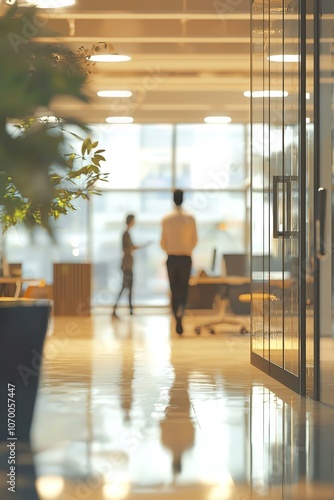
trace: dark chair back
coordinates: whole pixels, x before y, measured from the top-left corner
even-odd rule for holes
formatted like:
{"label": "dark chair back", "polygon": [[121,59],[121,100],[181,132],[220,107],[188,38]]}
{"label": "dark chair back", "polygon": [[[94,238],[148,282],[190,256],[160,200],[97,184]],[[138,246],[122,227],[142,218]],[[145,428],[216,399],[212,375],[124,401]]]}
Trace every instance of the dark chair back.
{"label": "dark chair back", "polygon": [[222,254],[225,261],[226,273],[227,275],[236,276],[249,276],[249,258],[247,254],[239,253],[241,254]]}

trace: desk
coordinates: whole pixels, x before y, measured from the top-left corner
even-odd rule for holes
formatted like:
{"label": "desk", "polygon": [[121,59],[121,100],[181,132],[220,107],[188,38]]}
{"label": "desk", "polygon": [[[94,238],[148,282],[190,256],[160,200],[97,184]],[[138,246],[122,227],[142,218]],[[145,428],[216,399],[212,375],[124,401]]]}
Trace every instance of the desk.
{"label": "desk", "polygon": [[0,277],[0,284],[15,284],[16,287],[15,292],[13,298],[18,298],[20,295],[22,284],[26,284],[35,285],[43,287],[45,286],[45,280],[41,279],[23,278],[22,277],[8,276],[9,277],[3,276],[5,277]]}
{"label": "desk", "polygon": [[250,284],[250,278],[246,276],[245,277],[228,275],[229,276],[225,276],[209,277],[211,276],[203,277],[191,277],[189,280],[189,285],[192,286],[203,284],[232,285],[230,286],[237,285]]}

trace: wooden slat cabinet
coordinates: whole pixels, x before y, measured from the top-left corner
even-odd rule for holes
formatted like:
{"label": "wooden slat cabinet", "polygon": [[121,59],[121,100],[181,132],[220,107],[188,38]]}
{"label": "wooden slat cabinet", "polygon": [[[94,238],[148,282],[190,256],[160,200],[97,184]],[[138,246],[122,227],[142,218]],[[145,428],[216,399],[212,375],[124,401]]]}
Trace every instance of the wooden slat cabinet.
{"label": "wooden slat cabinet", "polygon": [[55,263],[53,269],[53,289],[54,311],[54,315],[59,316],[89,316],[91,305],[91,263]]}
{"label": "wooden slat cabinet", "polygon": [[[9,297],[13,297],[15,293],[16,288],[16,284],[0,284],[0,297],[2,296]],[[21,277],[22,275],[22,264],[20,263],[9,263],[8,266],[9,276]]]}

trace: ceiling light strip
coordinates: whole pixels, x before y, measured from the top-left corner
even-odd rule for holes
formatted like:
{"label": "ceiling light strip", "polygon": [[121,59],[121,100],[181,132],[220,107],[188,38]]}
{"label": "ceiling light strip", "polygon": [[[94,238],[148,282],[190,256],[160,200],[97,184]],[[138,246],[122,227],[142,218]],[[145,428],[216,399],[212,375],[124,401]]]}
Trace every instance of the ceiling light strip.
{"label": "ceiling light strip", "polygon": [[204,118],[204,122],[208,124],[228,124],[232,121],[231,117],[227,116],[222,116],[216,115],[218,116],[211,115],[213,116],[208,116]]}
{"label": "ceiling light strip", "polygon": [[[153,20],[210,20],[217,21],[218,13],[204,13],[178,12],[174,13],[158,12],[149,12],[145,13],[137,12],[117,12],[108,10],[110,11],[90,12],[88,11],[84,13],[70,13],[69,15],[62,13],[53,13],[51,18],[58,19],[79,19],[90,20],[105,19],[120,20],[124,19]],[[223,13],[224,20],[242,20],[249,21],[250,17],[250,14],[246,12],[239,12],[235,11],[230,13],[226,12]],[[296,14],[285,14],[285,19],[292,20],[298,20],[299,16]],[[277,20],[281,21],[281,14],[271,14],[271,20]],[[252,17],[255,20],[262,20],[262,14],[254,14],[253,12]],[[309,15],[307,19],[312,20],[312,16]]]}
{"label": "ceiling light strip", "polygon": [[[140,35],[136,37],[103,37],[103,41],[106,43],[113,43],[114,45],[117,43],[166,43],[200,43],[215,44],[219,43],[226,44],[250,44],[250,38],[248,35],[244,37],[184,37],[181,36],[177,37],[141,37]],[[45,43],[58,43],[64,40],[81,43],[96,43],[96,37],[90,37],[86,36],[80,37],[62,36],[50,37],[38,37],[34,38],[34,42]]]}
{"label": "ceiling light strip", "polygon": [[114,63],[119,62],[126,62],[131,60],[131,57],[127,55],[117,54],[95,54],[86,58],[89,60],[95,62],[103,62],[101,63],[110,62]]}
{"label": "ceiling light strip", "polygon": [[101,90],[97,92],[97,95],[100,97],[122,98],[125,98],[133,96],[131,91],[123,90]]}
{"label": "ceiling light strip", "polygon": [[258,98],[262,98],[267,97],[272,98],[280,98],[289,96],[287,91],[275,90],[265,90],[263,91],[246,91],[242,94],[246,97]]}
{"label": "ceiling light strip", "polygon": [[29,4],[33,5],[38,8],[47,9],[56,9],[73,6],[76,2],[76,0],[32,0],[27,2]]}
{"label": "ceiling light strip", "polygon": [[133,117],[127,116],[111,116],[106,118],[106,122],[112,124],[129,124],[133,122],[134,121]]}

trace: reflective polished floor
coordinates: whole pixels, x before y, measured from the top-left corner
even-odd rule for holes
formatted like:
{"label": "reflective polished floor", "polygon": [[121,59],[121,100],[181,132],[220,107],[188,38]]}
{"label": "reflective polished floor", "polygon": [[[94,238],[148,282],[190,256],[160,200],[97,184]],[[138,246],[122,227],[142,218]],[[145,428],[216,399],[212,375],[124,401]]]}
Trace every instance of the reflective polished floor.
{"label": "reflective polished floor", "polygon": [[[36,498],[63,500],[137,499],[196,500],[303,499],[334,499],[334,409],[301,398],[249,364],[249,335],[240,335],[237,328],[225,326],[213,336],[206,332],[196,336],[193,327],[201,318],[186,317],[184,335],[174,333],[171,321],[166,311],[140,310],[131,318],[125,310],[120,312],[120,320],[113,320],[104,311],[89,318],[55,318],[52,335],[46,341],[42,376],[32,432],[31,479],[35,474]],[[24,499],[35,498],[31,492],[25,494]],[[10,494],[7,498],[18,498]]]}

